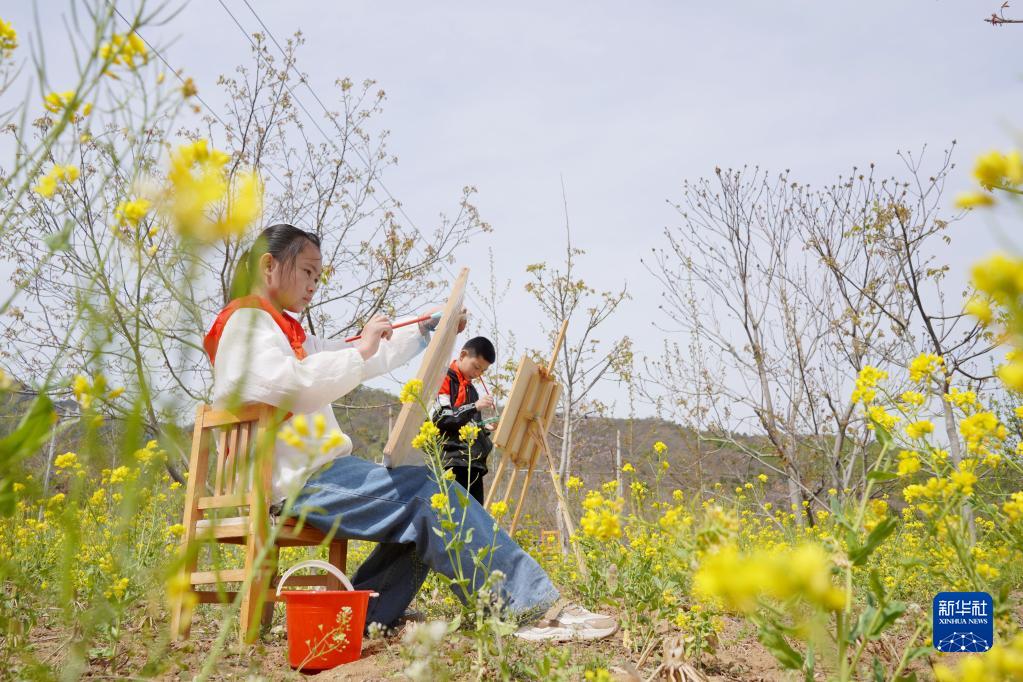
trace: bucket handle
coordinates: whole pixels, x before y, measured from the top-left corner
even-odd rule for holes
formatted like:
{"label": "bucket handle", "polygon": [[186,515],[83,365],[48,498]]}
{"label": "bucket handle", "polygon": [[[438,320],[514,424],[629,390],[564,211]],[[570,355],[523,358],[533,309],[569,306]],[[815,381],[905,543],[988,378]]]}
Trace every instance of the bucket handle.
{"label": "bucket handle", "polygon": [[[354,591],[355,589],[351,582],[343,572],[335,566],[325,561],[313,559],[298,563],[287,570],[280,578],[276,592],[278,596],[280,595],[286,580],[295,572],[301,569],[308,568],[317,568],[322,569],[330,573],[340,580],[342,584],[347,590]],[[375,592],[372,596],[376,596]]]}

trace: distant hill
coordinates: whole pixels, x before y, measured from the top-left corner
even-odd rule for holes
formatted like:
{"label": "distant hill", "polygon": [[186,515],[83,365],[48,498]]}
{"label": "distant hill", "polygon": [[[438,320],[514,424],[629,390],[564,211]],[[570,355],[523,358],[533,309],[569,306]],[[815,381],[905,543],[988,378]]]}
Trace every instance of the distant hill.
{"label": "distant hill", "polygon": [[[582,421],[575,432],[571,473],[582,479],[585,489],[596,488],[606,481],[616,480],[615,458],[616,441],[620,433],[621,460],[632,464],[641,480],[653,480],[656,461],[653,452],[654,443],[660,441],[669,447],[665,455],[670,465],[662,481],[662,494],[666,496],[675,488],[690,494],[709,488],[718,480],[732,486],[756,476],[761,470],[745,456],[736,452],[712,448],[699,442],[694,432],[664,419],[589,418]],[[396,397],[384,391],[361,386],[334,406],[340,427],[352,438],[356,454],[378,462],[387,438],[389,419],[396,419],[401,407]],[[552,527],[555,497],[545,462],[540,461],[526,503],[526,510],[539,519],[543,527]],[[560,457],[561,439],[561,421],[556,419],[549,436],[556,459]],[[500,456],[494,452],[489,463],[491,472],[485,480],[488,487]]]}
{"label": "distant hill", "polygon": [[[616,477],[615,455],[617,439],[620,435],[621,461],[632,463],[640,480],[653,481],[656,462],[653,453],[653,443],[660,441],[669,446],[665,456],[671,464],[662,481],[662,495],[668,496],[675,487],[689,494],[708,488],[717,480],[732,485],[749,479],[760,472],[747,457],[735,452],[716,450],[699,442],[695,433],[669,421],[658,419],[591,418],[582,421],[575,432],[571,473],[581,478],[586,489],[595,488]],[[335,404],[335,412],[340,426],[353,440],[355,455],[379,462],[391,421],[397,418],[401,405],[396,396],[378,389],[360,387]],[[539,460],[526,505],[527,511],[539,520],[541,527],[552,527],[555,498],[545,462]],[[0,435],[10,433],[33,397],[28,391],[14,391],[0,401]],[[82,432],[73,426],[54,440],[53,449],[56,454],[75,449]],[[25,462],[26,467],[42,476],[50,446]],[[561,439],[561,423],[556,419],[549,436],[556,460],[560,457]],[[496,468],[499,453],[493,453],[490,462],[491,472]],[[65,408],[74,408],[74,401],[66,401]],[[116,466],[117,462],[109,461],[102,466]],[[106,436],[114,439],[116,427]],[[488,486],[492,479],[492,472],[485,481]],[[189,433],[192,425],[186,425],[185,434]]]}

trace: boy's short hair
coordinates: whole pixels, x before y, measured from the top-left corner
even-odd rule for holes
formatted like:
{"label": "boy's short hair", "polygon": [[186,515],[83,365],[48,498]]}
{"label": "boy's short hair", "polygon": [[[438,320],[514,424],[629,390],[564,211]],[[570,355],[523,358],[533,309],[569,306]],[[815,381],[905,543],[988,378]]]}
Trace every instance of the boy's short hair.
{"label": "boy's short hair", "polygon": [[480,357],[490,364],[493,364],[496,360],[496,351],[492,342],[488,339],[482,336],[478,336],[468,340],[461,349],[465,351],[471,356],[476,357]]}

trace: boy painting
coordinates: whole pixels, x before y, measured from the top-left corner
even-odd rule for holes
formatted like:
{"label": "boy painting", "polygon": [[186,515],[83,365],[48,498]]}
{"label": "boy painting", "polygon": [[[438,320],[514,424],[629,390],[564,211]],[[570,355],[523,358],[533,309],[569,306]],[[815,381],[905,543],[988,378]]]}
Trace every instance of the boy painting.
{"label": "boy painting", "polygon": [[[432,418],[443,438],[442,461],[444,468],[453,472],[455,479],[482,505],[484,498],[483,478],[487,471],[487,458],[493,448],[490,432],[494,427],[492,423],[484,425],[481,410],[494,409],[493,397],[487,395],[480,397],[472,382],[483,374],[496,360],[496,351],[491,341],[484,337],[476,337],[467,341],[462,348],[458,357],[453,360],[441,385]],[[461,437],[460,431],[470,423],[480,429],[471,444]]]}

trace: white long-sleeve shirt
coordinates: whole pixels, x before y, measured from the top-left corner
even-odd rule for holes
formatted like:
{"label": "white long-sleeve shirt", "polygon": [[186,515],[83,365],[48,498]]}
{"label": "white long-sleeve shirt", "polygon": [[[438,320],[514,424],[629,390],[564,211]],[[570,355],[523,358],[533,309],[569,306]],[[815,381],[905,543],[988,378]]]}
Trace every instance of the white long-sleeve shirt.
{"label": "white long-sleeve shirt", "polygon": [[[305,416],[311,425],[318,414],[324,417],[327,433],[340,429],[330,404],[353,390],[363,382],[386,373],[406,363],[428,345],[417,324],[397,329],[390,340],[382,340],[376,354],[364,361],[358,350],[346,342],[327,340],[308,335],[303,345],[308,357],[298,360],[281,328],[265,310],[243,307],[232,314],[224,327],[216,353],[214,369],[213,401],[215,406],[223,406],[231,400],[271,404]],[[275,446],[272,485],[272,500],[278,502],[300,489],[313,472],[335,458],[352,454],[352,441],[345,434],[342,444],[324,453],[316,446],[310,454],[278,440]]]}

